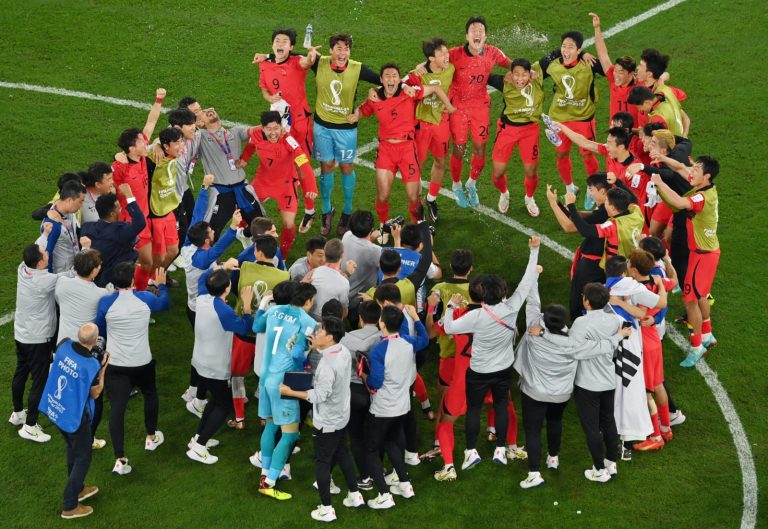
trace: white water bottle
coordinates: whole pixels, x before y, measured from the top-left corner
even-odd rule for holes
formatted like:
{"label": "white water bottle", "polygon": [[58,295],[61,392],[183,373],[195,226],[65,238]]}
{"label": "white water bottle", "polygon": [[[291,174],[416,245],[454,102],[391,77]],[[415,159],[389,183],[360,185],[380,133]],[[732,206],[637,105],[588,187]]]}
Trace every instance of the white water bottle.
{"label": "white water bottle", "polygon": [[309,49],[312,45],[313,28],[311,24],[308,24],[306,27],[303,45],[305,49]]}

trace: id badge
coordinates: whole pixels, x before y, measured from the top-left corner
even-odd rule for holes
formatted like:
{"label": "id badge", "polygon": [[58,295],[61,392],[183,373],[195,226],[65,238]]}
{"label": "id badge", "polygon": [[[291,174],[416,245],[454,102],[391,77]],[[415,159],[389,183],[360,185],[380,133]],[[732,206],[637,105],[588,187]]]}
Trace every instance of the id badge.
{"label": "id badge", "polygon": [[229,166],[231,171],[235,171],[237,170],[234,159],[230,157],[229,159],[228,157]]}
{"label": "id badge", "polygon": [[632,179],[631,187],[636,188],[638,187],[640,183],[641,177],[639,174],[635,174]]}

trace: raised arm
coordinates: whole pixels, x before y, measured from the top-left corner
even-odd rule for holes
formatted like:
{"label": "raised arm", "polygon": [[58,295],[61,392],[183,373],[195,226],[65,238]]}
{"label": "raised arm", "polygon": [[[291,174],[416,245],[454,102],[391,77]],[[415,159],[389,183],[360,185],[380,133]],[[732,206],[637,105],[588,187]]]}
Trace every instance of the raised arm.
{"label": "raised arm", "polygon": [[538,273],[537,263],[540,245],[540,237],[532,236],[529,241],[530,254],[528,264],[525,272],[515,291],[504,303],[513,310],[518,311],[524,302],[530,290],[538,278]]}
{"label": "raised arm", "polygon": [[143,129],[143,133],[149,141],[154,131],[160,115],[162,111],[162,105],[167,91],[163,88],[158,88],[156,91],[156,99],[150,110],[147,120]]}
{"label": "raised arm", "polygon": [[598,152],[598,143],[588,139],[582,135],[572,130],[567,126],[558,122],[554,122],[569,139],[578,146],[584,149],[594,152]]}
{"label": "raised arm", "polygon": [[592,18],[594,33],[595,47],[598,57],[598,59],[602,67],[603,71],[607,73],[612,66],[612,62],[608,53],[607,47],[601,31],[600,23],[600,19],[598,15],[594,13],[588,13]]}

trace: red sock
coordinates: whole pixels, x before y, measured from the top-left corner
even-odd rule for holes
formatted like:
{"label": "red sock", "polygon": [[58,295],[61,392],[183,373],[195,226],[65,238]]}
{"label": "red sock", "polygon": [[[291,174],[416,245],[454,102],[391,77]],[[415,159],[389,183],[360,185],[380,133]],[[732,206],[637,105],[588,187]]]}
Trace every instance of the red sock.
{"label": "red sock", "polygon": [[434,182],[430,181],[428,193],[432,196],[437,197],[439,193],[442,186],[441,183]]}
{"label": "red sock", "polygon": [[587,175],[587,177],[599,171],[599,163],[597,159],[594,155],[583,158],[583,161]]}
{"label": "red sock", "polygon": [[560,159],[559,157],[557,160],[557,169],[562,181],[566,185],[570,185],[573,183],[572,174],[572,163],[570,157]]}
{"label": "red sock", "polygon": [[670,425],[670,418],[669,403],[662,406],[658,406],[658,414],[660,425],[666,429],[669,429]]}
{"label": "red sock", "polygon": [[245,397],[233,397],[233,404],[235,415],[235,419],[239,421],[245,419],[245,411],[244,413],[245,405]]}
{"label": "red sock", "polygon": [[710,318],[702,321],[702,330],[701,328],[702,334],[712,333],[712,326]]}
{"label": "red sock", "polygon": [[525,192],[527,197],[533,197],[535,193],[538,183],[538,176],[537,174],[530,178],[524,178]]}
{"label": "red sock", "polygon": [[517,438],[518,426],[516,412],[514,404],[510,399],[508,406],[508,420],[507,443],[509,445],[517,445]]}
{"label": "red sock", "polygon": [[479,177],[485,165],[486,157],[479,157],[473,154],[471,157],[470,166],[470,175],[469,177],[473,180],[478,180]]}
{"label": "red sock", "polygon": [[146,271],[143,267],[137,266],[134,273],[134,286],[135,290],[139,291],[143,291],[147,289],[148,284],[150,277],[150,272]]}
{"label": "red sock", "polygon": [[436,436],[441,448],[441,455],[445,465],[451,465],[454,463],[453,456],[455,440],[454,439],[454,425],[449,422],[439,422],[436,427]]}
{"label": "red sock", "polygon": [[414,202],[409,202],[409,207],[410,219],[412,223],[417,223],[422,220],[423,210],[421,212],[421,205],[419,201]]}
{"label": "red sock", "polygon": [[653,429],[652,437],[656,438],[660,437],[661,433],[660,432],[659,417],[658,413],[651,415],[651,418]]}
{"label": "red sock", "polygon": [[702,337],[701,333],[692,333],[690,337],[691,346],[694,347],[698,347],[702,345]]}
{"label": "red sock", "polygon": [[426,386],[420,374],[417,373],[416,378],[414,382],[414,391],[418,400],[422,402],[429,399],[429,396],[427,391]]}
{"label": "red sock", "polygon": [[495,412],[493,407],[491,406],[490,406],[486,408],[487,420],[489,429],[490,428],[495,428]]}
{"label": "red sock", "polygon": [[461,182],[461,178],[463,169],[463,160],[461,157],[457,157],[452,154],[450,157],[449,167],[452,180],[455,183]]}
{"label": "red sock", "polygon": [[289,227],[283,226],[281,231],[280,240],[280,246],[281,252],[283,259],[287,259],[292,246],[295,240],[296,236],[296,225]]}
{"label": "red sock", "polygon": [[383,202],[376,199],[375,206],[380,223],[386,222],[389,218],[389,205],[388,201]]}
{"label": "red sock", "polygon": [[314,199],[311,199],[304,197],[304,202],[305,210],[312,211],[315,209]]}
{"label": "red sock", "polygon": [[508,192],[507,179],[506,175],[502,175],[501,177],[497,178],[492,178],[492,182],[494,186],[498,189],[500,193],[504,193]]}

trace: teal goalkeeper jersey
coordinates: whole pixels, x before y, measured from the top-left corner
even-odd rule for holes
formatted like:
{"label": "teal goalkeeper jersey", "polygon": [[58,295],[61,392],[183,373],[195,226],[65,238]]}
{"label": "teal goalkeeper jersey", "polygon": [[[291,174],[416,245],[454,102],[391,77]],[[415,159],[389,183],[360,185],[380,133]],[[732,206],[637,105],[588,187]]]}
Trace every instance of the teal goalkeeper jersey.
{"label": "teal goalkeeper jersey", "polygon": [[271,308],[265,313],[258,316],[254,322],[253,329],[255,333],[266,333],[264,349],[264,357],[262,365],[262,374],[283,374],[288,371],[303,369],[305,354],[308,348],[307,337],[313,334],[317,322],[301,308],[289,305],[279,305]]}

